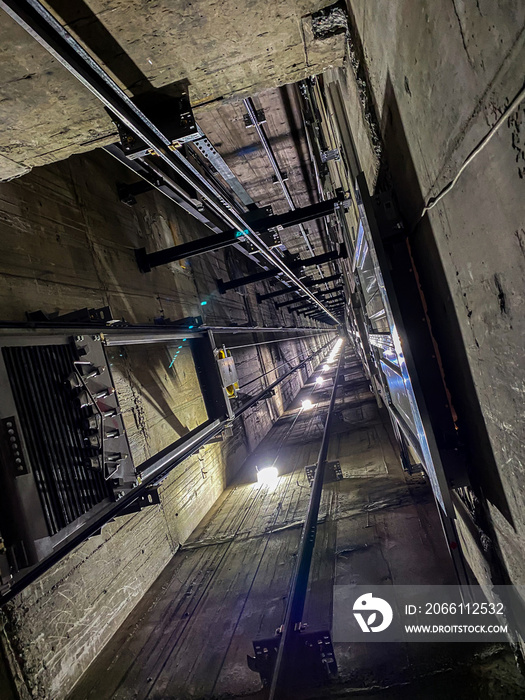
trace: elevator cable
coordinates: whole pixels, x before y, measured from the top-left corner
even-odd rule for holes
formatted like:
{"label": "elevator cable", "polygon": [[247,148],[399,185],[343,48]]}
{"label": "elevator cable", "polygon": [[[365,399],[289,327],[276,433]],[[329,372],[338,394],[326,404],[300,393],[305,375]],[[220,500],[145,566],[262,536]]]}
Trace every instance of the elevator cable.
{"label": "elevator cable", "polygon": [[426,204],[416,222],[416,225],[422,219],[425,214],[438,204],[438,202],[450,192],[455,186],[461,175],[467,167],[485,147],[507,119],[525,98],[525,84],[507,108],[504,111],[488,132],[466,158],[456,175],[435,197],[431,197]]}

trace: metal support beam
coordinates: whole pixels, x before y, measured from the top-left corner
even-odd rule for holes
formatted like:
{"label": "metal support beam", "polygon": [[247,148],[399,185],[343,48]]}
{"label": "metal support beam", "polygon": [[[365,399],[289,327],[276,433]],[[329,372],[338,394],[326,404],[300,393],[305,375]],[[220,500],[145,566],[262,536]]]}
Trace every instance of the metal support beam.
{"label": "metal support beam", "polygon": [[[319,320],[326,318],[326,314],[323,312],[311,312],[309,313],[304,315],[308,318],[314,321]],[[341,314],[344,308],[343,306],[339,306],[341,307],[336,307],[332,309],[331,308],[332,313],[337,314]]]}
{"label": "metal support beam", "polygon": [[[248,230],[241,230],[234,228],[226,231],[151,253],[146,253],[145,247],[135,250],[138,267],[142,272],[149,272],[152,268],[229,246],[248,236]],[[252,222],[252,228],[258,232],[264,232],[271,228],[292,226],[299,222],[326,215],[326,211],[333,211],[335,205],[340,202],[336,198],[319,204],[306,207],[281,215],[266,217]],[[143,186],[143,192],[153,188],[145,183],[136,183]]]}
{"label": "metal support beam", "polygon": [[289,697],[290,686],[294,683],[292,663],[297,651],[297,643],[300,639],[302,618],[305,605],[310,569],[315,544],[320,503],[329,443],[331,422],[337,393],[338,379],[344,356],[344,342],[340,350],[340,357],[335,374],[332,392],[317,461],[307,514],[301,536],[295,570],[293,576],[281,636],[281,640],[273,673],[269,696],[269,700],[284,700]]}
{"label": "metal support beam", "polygon": [[274,215],[260,219],[253,223],[252,227],[259,232],[265,231],[271,228],[285,228],[297,225],[304,222],[314,220],[333,214],[335,210],[344,203],[344,196],[338,197],[311,205],[295,209],[291,211],[278,215]]}
{"label": "metal support beam", "polygon": [[337,286],[316,293],[316,297],[319,298],[325,297],[335,292],[340,292],[344,290],[344,285],[337,285]]}
{"label": "metal support beam", "polygon": [[[275,252],[271,249],[230,205],[215,186],[204,178],[194,166],[176,149],[172,150],[172,142],[140,109],[99,64],[75,39],[59,21],[37,0],[0,0],[0,7],[103,103],[119,122],[129,129],[141,141],[180,176],[193,187],[197,195],[228,225],[239,230],[245,230],[251,242],[261,255],[307,295],[314,299],[313,295]],[[324,308],[320,301],[314,300],[319,307]]]}
{"label": "metal support beam", "polygon": [[[301,303],[297,304],[296,306],[290,305],[287,308],[288,311],[313,310],[319,310],[313,306],[309,300],[301,300]],[[330,297],[325,300],[326,307],[329,308],[330,304],[334,302],[340,302],[344,300],[344,296],[340,293],[337,293],[334,297]]]}
{"label": "metal support beam", "polygon": [[152,191],[158,188],[164,183],[160,179],[154,184],[143,179],[137,182],[129,184],[121,183],[117,184],[117,190],[119,198],[122,202],[130,206],[136,205],[136,196]]}
{"label": "metal support beam", "polygon": [[[344,289],[344,285],[340,285],[333,288],[326,290],[318,292],[314,295],[318,298],[322,298],[330,295],[333,293],[339,292]],[[287,301],[283,302],[275,303],[275,309],[290,306],[300,301],[304,303],[310,303],[310,300],[303,298],[297,299],[297,298]]]}
{"label": "metal support beam", "polygon": [[[218,291],[222,294],[231,289],[274,277],[280,272],[277,268],[270,268],[269,270],[244,277],[225,282],[218,280]],[[343,258],[347,256],[346,248],[343,243],[337,251],[333,251],[309,258],[292,262],[289,266],[291,270],[295,270],[307,267],[323,264],[338,259]],[[310,291],[308,296],[313,299],[319,305],[320,303]]]}
{"label": "metal support beam", "polygon": [[[304,316],[313,320],[318,320],[322,318],[326,317],[325,312],[317,312],[313,311],[311,312],[303,313]],[[336,314],[340,313],[343,309],[343,305],[339,305],[330,309],[332,313]]]}
{"label": "metal support beam", "polygon": [[[308,302],[304,302],[303,304],[296,306],[292,307],[288,307],[286,310],[291,313],[294,312],[298,312],[301,314],[311,311],[314,312],[324,313],[316,309],[312,304]],[[345,300],[341,297],[331,299],[326,302],[326,306],[330,309],[336,306],[340,306]]]}
{"label": "metal support beam", "polygon": [[[265,294],[256,293],[257,301],[259,302],[288,294],[292,292],[296,292],[299,293],[299,290],[288,288],[283,290],[279,290]],[[314,280],[303,281],[304,285],[309,288],[317,287],[332,281],[337,281],[341,278],[341,274],[335,274],[320,279]]]}
{"label": "metal support beam", "polygon": [[150,272],[152,268],[166,264],[230,246],[237,242],[244,237],[244,232],[233,229],[198,239],[193,241],[150,253],[146,253],[146,248],[135,249],[135,253],[137,264],[141,272],[145,273]]}

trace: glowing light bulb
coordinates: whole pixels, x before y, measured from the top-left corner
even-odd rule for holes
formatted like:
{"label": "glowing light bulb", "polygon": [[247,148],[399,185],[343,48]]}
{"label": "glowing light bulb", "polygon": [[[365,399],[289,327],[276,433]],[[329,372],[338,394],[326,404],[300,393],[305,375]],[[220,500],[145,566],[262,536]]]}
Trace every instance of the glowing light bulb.
{"label": "glowing light bulb", "polygon": [[302,409],[305,410],[310,410],[313,406],[313,405],[310,399],[306,399],[302,401]]}
{"label": "glowing light bulb", "polygon": [[279,476],[278,471],[276,467],[267,467],[257,471],[257,480],[259,484],[263,484],[269,487],[274,487],[277,485]]}
{"label": "glowing light bulb", "polygon": [[321,385],[323,384],[324,380],[323,378],[319,376],[319,377],[316,378],[316,384]]}

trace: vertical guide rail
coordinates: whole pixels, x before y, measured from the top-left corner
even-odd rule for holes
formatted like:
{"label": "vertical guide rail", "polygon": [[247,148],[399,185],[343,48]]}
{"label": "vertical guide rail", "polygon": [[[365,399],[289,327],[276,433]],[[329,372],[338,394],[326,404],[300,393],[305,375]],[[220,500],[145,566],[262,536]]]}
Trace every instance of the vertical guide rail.
{"label": "vertical guide rail", "polygon": [[331,420],[336,398],[339,374],[344,355],[345,343],[343,343],[334,379],[333,387],[316,466],[315,474],[306,518],[301,537],[296,566],[293,577],[282,630],[281,639],[272,678],[269,696],[269,700],[286,700],[286,676],[289,670],[289,661],[294,655],[294,638],[300,633],[299,628],[303,615],[309,576],[317,530],[317,523],[322,491],[325,469],[325,464],[328,451]]}

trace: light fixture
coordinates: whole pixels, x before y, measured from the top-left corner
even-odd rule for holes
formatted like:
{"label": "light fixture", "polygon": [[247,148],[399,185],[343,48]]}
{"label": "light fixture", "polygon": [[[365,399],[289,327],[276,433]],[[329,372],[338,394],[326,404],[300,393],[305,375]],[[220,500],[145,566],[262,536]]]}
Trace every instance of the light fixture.
{"label": "light fixture", "polygon": [[263,484],[269,487],[274,487],[277,485],[279,476],[278,471],[276,467],[271,466],[261,469],[256,468],[257,470],[257,480],[259,484]]}
{"label": "light fixture", "polygon": [[322,369],[323,372],[329,371],[331,369],[329,365],[327,363]]}
{"label": "light fixture", "polygon": [[302,401],[302,409],[305,410],[310,410],[313,406],[312,402],[310,399],[306,399]]}
{"label": "light fixture", "polygon": [[316,384],[321,385],[323,384],[324,380],[323,378],[319,376],[319,377],[316,378]]}

